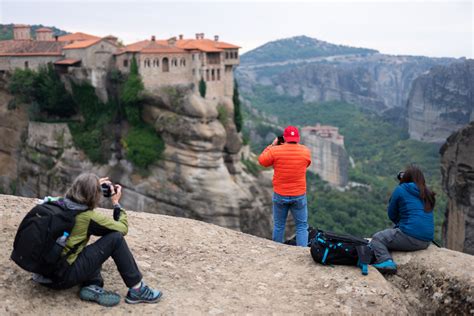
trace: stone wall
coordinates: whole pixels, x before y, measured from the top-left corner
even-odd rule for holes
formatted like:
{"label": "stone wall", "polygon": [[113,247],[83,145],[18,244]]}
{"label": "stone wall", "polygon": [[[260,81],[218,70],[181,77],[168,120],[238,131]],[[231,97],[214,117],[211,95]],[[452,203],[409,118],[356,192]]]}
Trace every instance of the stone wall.
{"label": "stone wall", "polygon": [[92,69],[109,69],[112,67],[113,55],[116,51],[117,47],[111,43],[105,40],[102,40],[89,47],[81,49],[65,49],[64,52],[66,58],[71,59],[77,59],[82,61],[81,66],[85,68]]}
{"label": "stone wall", "polygon": [[8,56],[6,57],[1,55],[0,60],[0,71],[14,71],[16,68],[25,69],[25,62],[29,63],[27,68],[34,70],[38,70],[40,67],[45,65],[49,63],[53,63],[58,60],[63,59],[63,56]]}
{"label": "stone wall", "polygon": [[443,179],[443,190],[448,194],[448,202],[443,229],[443,234],[444,244],[451,249],[465,252],[470,254],[474,254],[474,121],[470,124],[450,136],[440,150],[441,156],[441,168]]}

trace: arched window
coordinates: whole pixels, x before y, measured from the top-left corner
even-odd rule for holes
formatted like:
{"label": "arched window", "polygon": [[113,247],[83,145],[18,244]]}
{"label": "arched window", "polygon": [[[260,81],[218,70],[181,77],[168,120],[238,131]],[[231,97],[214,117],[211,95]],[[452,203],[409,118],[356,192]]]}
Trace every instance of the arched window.
{"label": "arched window", "polygon": [[24,68],[27,69],[29,68],[29,63],[30,62],[26,61],[24,63]]}
{"label": "arched window", "polygon": [[156,67],[159,67],[159,59],[155,59],[154,62],[156,63]]}
{"label": "arched window", "polygon": [[124,67],[128,67],[128,59],[124,59],[123,61],[123,65]]}
{"label": "arched window", "polygon": [[175,58],[173,58],[171,63],[172,65],[172,66],[176,67],[177,65],[177,59]]}
{"label": "arched window", "polygon": [[167,59],[166,57],[162,59],[162,71],[165,72],[169,72],[169,62],[168,57]]}
{"label": "arched window", "polygon": [[183,66],[186,66],[186,61],[183,57],[182,62]]}
{"label": "arched window", "polygon": [[156,68],[156,60],[153,60],[152,64],[154,68],[155,66]]}

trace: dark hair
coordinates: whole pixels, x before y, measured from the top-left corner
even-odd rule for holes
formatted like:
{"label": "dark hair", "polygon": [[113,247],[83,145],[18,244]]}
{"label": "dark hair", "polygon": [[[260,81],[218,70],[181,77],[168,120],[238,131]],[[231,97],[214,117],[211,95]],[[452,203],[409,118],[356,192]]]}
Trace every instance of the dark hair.
{"label": "dark hair", "polygon": [[425,182],[425,178],[421,170],[417,166],[413,165],[409,165],[406,169],[400,182],[403,183],[414,182],[417,186],[420,192],[420,199],[424,202],[424,211],[430,212],[434,209],[436,201],[435,197],[436,193],[432,191],[427,187]]}
{"label": "dark hair", "polygon": [[68,199],[80,204],[87,205],[90,210],[94,209],[98,204],[102,195],[102,192],[100,188],[99,178],[97,175],[90,173],[85,173],[80,175],[76,178],[71,186],[67,191],[65,195]]}

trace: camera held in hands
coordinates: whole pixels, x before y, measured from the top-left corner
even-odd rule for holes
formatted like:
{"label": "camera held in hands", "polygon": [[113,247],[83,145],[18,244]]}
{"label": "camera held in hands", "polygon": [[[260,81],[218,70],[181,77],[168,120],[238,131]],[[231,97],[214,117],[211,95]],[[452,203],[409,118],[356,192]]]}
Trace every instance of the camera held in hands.
{"label": "camera held in hands", "polygon": [[399,181],[401,181],[404,175],[404,171],[400,171],[397,175],[398,182]]}
{"label": "camera held in hands", "polygon": [[278,138],[277,145],[281,145],[281,144],[285,143],[285,141],[283,135],[282,135],[278,136]]}
{"label": "camera held in hands", "polygon": [[116,194],[117,188],[116,190],[116,186],[109,182],[106,182],[101,184],[101,189],[104,197],[108,198]]}

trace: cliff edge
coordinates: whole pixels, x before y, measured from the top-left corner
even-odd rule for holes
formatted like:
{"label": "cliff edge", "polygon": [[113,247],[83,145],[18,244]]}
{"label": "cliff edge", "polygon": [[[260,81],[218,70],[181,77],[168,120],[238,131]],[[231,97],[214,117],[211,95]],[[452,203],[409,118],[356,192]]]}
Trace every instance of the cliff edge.
{"label": "cliff edge", "polygon": [[[382,314],[445,313],[468,314],[474,310],[474,257],[462,253],[431,247],[427,250],[408,254],[396,254],[395,259],[400,263],[400,274],[388,280],[371,268],[368,276],[362,276],[356,267],[324,266],[313,263],[308,249],[277,244],[271,241],[195,220],[136,212],[128,212],[130,228],[127,241],[147,282],[163,291],[165,296],[159,304],[133,306],[122,303],[116,307],[108,309],[92,303],[82,302],[77,296],[78,288],[58,292],[46,289],[33,283],[29,275],[8,259],[16,229],[24,215],[35,203],[35,199],[0,195],[0,249],[4,255],[0,259],[0,314],[96,314],[111,315],[135,313],[148,314],[229,314],[233,313],[272,314]],[[103,266],[106,287],[125,296],[126,290],[112,260],[108,260]],[[111,210],[99,210],[110,215]]]}

